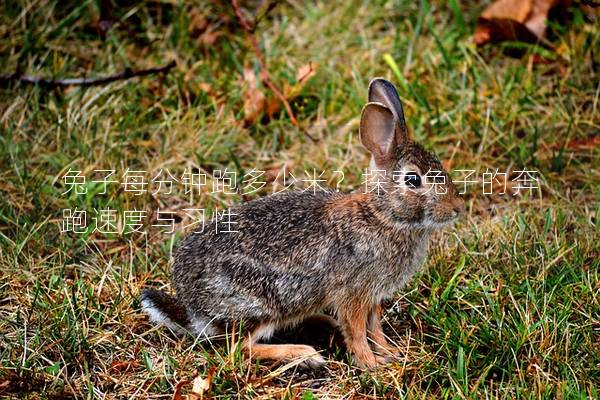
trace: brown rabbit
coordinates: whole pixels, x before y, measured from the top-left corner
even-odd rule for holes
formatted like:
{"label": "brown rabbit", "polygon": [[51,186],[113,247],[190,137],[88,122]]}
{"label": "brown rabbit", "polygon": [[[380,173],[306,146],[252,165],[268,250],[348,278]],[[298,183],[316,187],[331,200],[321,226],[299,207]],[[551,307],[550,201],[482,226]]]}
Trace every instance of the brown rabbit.
{"label": "brown rabbit", "polygon": [[[173,270],[176,297],[151,289],[144,291],[141,297],[142,307],[154,321],[176,328],[183,327],[199,335],[211,336],[242,325],[244,330],[244,348],[252,357],[274,360],[289,360],[300,358],[309,366],[322,365],[325,361],[314,348],[304,345],[282,345],[259,343],[270,337],[275,330],[295,324],[324,310],[330,310],[335,315],[354,360],[359,366],[372,368],[384,362],[396,351],[386,340],[380,321],[382,300],[391,298],[419,270],[426,256],[431,232],[455,220],[464,204],[449,176],[435,156],[408,138],[401,102],[393,84],[378,77],[369,84],[369,101],[363,109],[360,124],[360,140],[372,155],[371,170],[380,170],[381,190],[364,193],[358,191],[346,194],[335,192],[288,192],[257,199],[233,208],[237,233],[215,233],[214,221],[201,232],[192,232],[183,241],[176,255]],[[424,177],[430,171],[439,171],[435,184]]]}

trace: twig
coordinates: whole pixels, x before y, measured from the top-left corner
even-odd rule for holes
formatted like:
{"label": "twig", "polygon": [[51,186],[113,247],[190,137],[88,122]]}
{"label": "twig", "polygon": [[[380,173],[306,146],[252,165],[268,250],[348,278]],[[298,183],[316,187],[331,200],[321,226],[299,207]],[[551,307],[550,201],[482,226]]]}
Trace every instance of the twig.
{"label": "twig", "polygon": [[293,125],[298,126],[297,120],[288,101],[275,84],[271,81],[262,56],[258,42],[254,33],[254,27],[251,27],[248,22],[244,17],[238,4],[237,0],[232,0],[232,5],[239,21],[244,30],[249,38],[255,53],[257,60],[259,64],[261,81],[278,97],[283,104],[288,114]]}
{"label": "twig", "polygon": [[93,86],[105,84],[120,80],[125,80],[134,77],[138,77],[161,73],[166,73],[176,65],[175,60],[163,66],[139,70],[134,70],[127,68],[120,73],[103,77],[89,78],[75,78],[57,79],[43,78],[25,75],[9,74],[0,75],[0,86],[13,81],[31,84],[37,84],[42,86],[53,87],[80,86]]}

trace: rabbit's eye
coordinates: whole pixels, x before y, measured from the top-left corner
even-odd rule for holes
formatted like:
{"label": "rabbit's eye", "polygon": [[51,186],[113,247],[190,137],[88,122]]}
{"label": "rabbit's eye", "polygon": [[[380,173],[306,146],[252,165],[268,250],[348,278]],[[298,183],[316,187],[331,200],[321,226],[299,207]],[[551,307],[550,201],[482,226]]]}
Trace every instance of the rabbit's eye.
{"label": "rabbit's eye", "polygon": [[404,181],[406,185],[412,188],[417,188],[421,186],[421,177],[415,172],[407,172],[404,177]]}

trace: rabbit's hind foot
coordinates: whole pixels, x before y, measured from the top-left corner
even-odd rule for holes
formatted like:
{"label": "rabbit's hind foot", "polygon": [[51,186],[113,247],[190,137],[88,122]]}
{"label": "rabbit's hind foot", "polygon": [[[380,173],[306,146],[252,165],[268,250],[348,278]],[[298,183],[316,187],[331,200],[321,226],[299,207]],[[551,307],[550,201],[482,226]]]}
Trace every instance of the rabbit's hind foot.
{"label": "rabbit's hind foot", "polygon": [[[298,344],[269,344],[257,343],[258,339],[265,337],[264,332],[272,333],[272,329],[269,324],[257,327],[251,334],[247,336],[243,346],[250,358],[262,360],[286,362],[297,362],[301,366],[313,369],[318,369],[324,367],[326,363],[325,359],[318,353],[316,349],[311,346]],[[266,336],[270,336],[268,333]]]}
{"label": "rabbit's hind foot", "polygon": [[307,345],[293,344],[263,344],[257,343],[248,347],[248,352],[251,358],[255,358],[261,360],[280,361],[288,363],[289,362],[298,362],[299,365],[313,369],[318,369],[325,366],[326,362],[324,358],[312,347]]}

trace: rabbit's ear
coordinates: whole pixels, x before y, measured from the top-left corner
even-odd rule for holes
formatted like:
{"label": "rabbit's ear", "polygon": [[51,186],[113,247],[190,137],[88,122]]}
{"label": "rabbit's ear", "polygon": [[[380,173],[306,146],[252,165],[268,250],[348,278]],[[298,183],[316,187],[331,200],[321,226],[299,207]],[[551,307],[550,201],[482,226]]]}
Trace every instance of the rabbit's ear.
{"label": "rabbit's ear", "polygon": [[371,153],[377,165],[380,166],[387,160],[393,151],[396,143],[395,130],[396,132],[396,121],[394,115],[390,109],[382,103],[371,102],[366,104],[362,111],[360,125],[359,135],[362,143]]}
{"label": "rabbit's ear", "polygon": [[397,134],[401,137],[396,138],[399,143],[407,139],[408,133],[404,116],[402,103],[395,87],[392,83],[382,78],[375,78],[369,83],[368,96],[368,101],[381,103],[387,106],[392,112],[397,122],[398,128]]}

